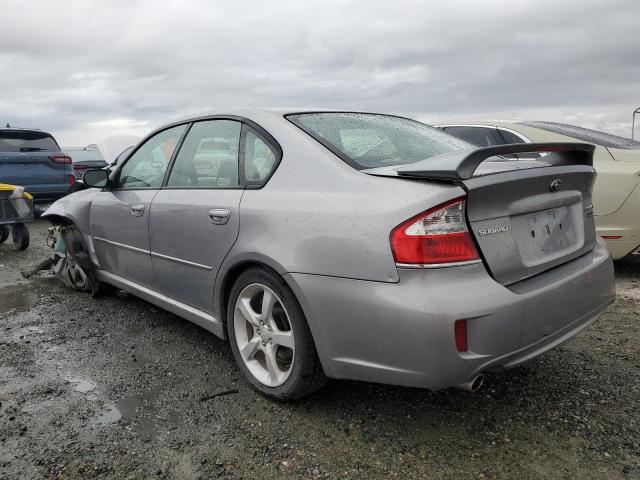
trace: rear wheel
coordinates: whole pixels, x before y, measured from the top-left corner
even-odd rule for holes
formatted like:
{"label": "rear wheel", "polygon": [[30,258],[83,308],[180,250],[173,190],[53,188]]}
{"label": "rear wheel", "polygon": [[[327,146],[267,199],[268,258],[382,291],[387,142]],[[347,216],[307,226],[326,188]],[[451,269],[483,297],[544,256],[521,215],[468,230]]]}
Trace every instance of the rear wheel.
{"label": "rear wheel", "polygon": [[12,239],[15,246],[17,250],[25,250],[29,245],[30,241],[30,237],[28,227],[23,223],[17,223],[12,225]]}
{"label": "rear wheel", "polygon": [[10,230],[9,232],[9,227],[6,225],[0,225],[0,244],[5,242],[9,236]]}
{"label": "rear wheel", "polygon": [[326,380],[319,361],[311,333],[301,308],[293,293],[279,276],[265,269],[249,269],[240,275],[232,288],[227,309],[227,326],[232,350],[237,363],[254,388],[268,397],[280,400],[291,400],[307,395],[324,385]]}

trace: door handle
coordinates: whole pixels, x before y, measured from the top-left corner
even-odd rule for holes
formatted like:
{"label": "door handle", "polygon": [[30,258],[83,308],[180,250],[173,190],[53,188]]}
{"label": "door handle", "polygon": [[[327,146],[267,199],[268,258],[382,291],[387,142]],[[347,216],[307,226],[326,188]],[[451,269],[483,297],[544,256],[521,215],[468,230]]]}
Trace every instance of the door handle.
{"label": "door handle", "polygon": [[210,222],[215,225],[223,225],[227,223],[231,214],[231,210],[224,208],[216,208],[209,210],[208,215]]}
{"label": "door handle", "polygon": [[140,217],[144,215],[145,206],[143,205],[134,205],[132,206],[131,207],[131,211],[132,215],[136,217]]}

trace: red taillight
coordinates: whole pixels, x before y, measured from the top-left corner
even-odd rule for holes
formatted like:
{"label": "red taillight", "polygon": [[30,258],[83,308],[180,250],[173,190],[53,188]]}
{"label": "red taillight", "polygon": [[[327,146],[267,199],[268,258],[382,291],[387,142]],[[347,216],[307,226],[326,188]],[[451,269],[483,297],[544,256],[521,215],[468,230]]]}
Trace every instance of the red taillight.
{"label": "red taillight", "polygon": [[468,352],[467,327],[467,320],[457,320],[454,325],[454,332],[456,348],[458,352]]}
{"label": "red taillight", "polygon": [[610,240],[616,240],[622,238],[622,236],[620,235],[605,235],[607,236],[602,236],[603,239]]}
{"label": "red taillight", "polygon": [[89,168],[87,165],[78,164],[74,164],[73,166],[74,170],[78,171],[83,170],[85,170]]}
{"label": "red taillight", "polygon": [[479,256],[472,238],[467,229],[465,211],[465,197],[460,197],[438,206],[408,220],[394,229],[391,234],[391,247],[396,263],[405,264],[419,264],[423,265],[460,262],[478,260]]}
{"label": "red taillight", "polygon": [[76,180],[74,175],[70,175],[69,178],[69,184],[74,184]]}
{"label": "red taillight", "polygon": [[73,163],[71,157],[64,155],[52,155],[54,156],[49,156],[50,160],[54,162],[54,163],[63,164],[69,164]]}

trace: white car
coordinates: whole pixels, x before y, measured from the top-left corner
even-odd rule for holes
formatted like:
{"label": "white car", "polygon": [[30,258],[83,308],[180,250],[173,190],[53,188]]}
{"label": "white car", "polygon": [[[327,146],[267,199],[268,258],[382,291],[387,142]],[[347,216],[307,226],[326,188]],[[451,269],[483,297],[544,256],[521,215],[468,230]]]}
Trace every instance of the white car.
{"label": "white car", "polygon": [[[596,148],[594,154],[594,166],[597,172],[597,176],[593,192],[594,213],[596,217],[597,232],[605,241],[613,258],[618,259],[632,253],[640,253],[640,187],[638,186],[640,173],[640,142],[602,132],[565,124],[536,121],[481,121],[477,120],[467,121],[438,121],[435,126],[448,133],[480,146],[488,146],[518,143],[559,142],[572,142],[579,141],[594,144]],[[519,158],[530,158],[541,154],[532,153]]]}

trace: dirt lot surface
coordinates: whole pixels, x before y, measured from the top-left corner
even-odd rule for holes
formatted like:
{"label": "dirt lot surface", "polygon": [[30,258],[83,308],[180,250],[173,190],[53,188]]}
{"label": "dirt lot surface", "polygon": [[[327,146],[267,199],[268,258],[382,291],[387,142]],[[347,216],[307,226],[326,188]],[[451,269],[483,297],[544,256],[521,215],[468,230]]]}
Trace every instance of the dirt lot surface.
{"label": "dirt lot surface", "polygon": [[[616,264],[619,299],[593,326],[562,346],[520,368],[487,376],[486,384],[476,395],[451,389],[437,392],[336,380],[310,398],[289,405],[268,401],[249,388],[234,365],[229,346],[207,332],[124,292],[96,298],[68,290],[47,272],[25,282],[18,273],[50,253],[45,244],[45,222],[31,225],[32,245],[26,252],[15,252],[10,244],[0,244],[0,480],[53,478],[66,479],[105,478],[127,479],[288,478],[376,479],[443,478],[545,478],[640,479],[640,261]],[[229,390],[236,393],[207,398]]]}

